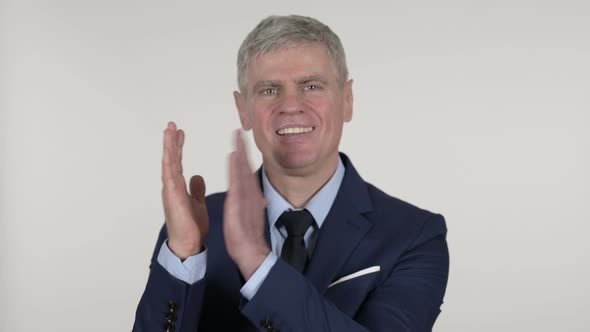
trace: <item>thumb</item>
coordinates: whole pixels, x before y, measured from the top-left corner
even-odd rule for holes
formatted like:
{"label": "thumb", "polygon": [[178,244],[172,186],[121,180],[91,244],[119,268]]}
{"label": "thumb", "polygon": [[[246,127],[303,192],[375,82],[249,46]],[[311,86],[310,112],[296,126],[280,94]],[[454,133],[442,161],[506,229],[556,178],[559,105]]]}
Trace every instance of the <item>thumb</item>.
{"label": "thumb", "polygon": [[206,188],[205,183],[203,177],[199,175],[196,175],[191,177],[190,182],[190,195],[195,199],[200,202],[202,202],[205,200],[205,196]]}

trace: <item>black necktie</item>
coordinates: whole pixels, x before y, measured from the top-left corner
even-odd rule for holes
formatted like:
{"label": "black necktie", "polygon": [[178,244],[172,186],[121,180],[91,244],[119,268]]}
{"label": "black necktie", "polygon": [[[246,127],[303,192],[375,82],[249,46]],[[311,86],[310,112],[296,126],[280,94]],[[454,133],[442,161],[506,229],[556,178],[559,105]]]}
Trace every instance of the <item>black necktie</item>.
{"label": "black necktie", "polygon": [[297,270],[302,273],[306,266],[308,259],[308,254],[304,240],[304,236],[308,228],[313,224],[314,218],[308,210],[301,210],[299,211],[286,211],[279,217],[278,221],[286,228],[288,236],[287,237],[282,248],[281,257],[283,259]]}

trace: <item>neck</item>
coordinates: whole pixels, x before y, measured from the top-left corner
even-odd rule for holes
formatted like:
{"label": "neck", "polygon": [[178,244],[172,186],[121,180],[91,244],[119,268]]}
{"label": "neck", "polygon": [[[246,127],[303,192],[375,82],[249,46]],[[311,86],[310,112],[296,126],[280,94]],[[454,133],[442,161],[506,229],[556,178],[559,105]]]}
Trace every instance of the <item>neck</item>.
{"label": "neck", "polygon": [[337,168],[339,160],[339,156],[337,153],[335,158],[332,157],[327,167],[320,168],[318,171],[296,172],[290,172],[280,168],[271,166],[267,167],[267,163],[264,163],[264,169],[265,173],[275,190],[295,208],[303,208],[309,201],[331,178],[334,174]]}

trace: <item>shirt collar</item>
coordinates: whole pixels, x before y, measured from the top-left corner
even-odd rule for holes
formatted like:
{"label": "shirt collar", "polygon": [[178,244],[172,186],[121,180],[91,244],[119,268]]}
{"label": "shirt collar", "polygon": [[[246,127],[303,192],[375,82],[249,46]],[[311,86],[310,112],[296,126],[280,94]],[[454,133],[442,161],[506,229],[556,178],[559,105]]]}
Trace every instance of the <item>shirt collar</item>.
{"label": "shirt collar", "polygon": [[[327,183],[313,196],[305,207],[313,216],[318,227],[321,227],[335,199],[344,176],[345,170],[344,164],[339,157],[339,162],[336,171]],[[282,213],[287,210],[302,210],[295,208],[276,191],[266,176],[263,166],[262,171],[262,182],[264,195],[268,203],[267,208],[268,222],[272,228]]]}

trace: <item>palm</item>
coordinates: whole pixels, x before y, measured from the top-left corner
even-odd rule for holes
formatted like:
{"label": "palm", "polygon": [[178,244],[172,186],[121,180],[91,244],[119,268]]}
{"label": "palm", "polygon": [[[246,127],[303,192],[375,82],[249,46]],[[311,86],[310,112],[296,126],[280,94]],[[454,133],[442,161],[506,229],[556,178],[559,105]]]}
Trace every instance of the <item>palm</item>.
{"label": "palm", "polygon": [[176,129],[175,123],[170,122],[165,132],[164,143],[164,154],[162,166],[162,175],[163,187],[162,191],[164,210],[168,232],[168,245],[173,252],[182,259],[198,253],[209,230],[209,220],[205,200],[205,184],[202,176],[192,176],[190,183],[190,195],[187,189],[182,167],[182,149],[184,142],[184,131]]}
{"label": "palm", "polygon": [[264,235],[264,225],[265,219],[264,212],[266,201],[260,188],[256,175],[252,173],[249,165],[245,143],[239,131],[236,131],[236,150],[230,154],[230,185],[225,202],[223,228],[226,247],[229,255],[237,265],[245,279],[248,280],[270,251]]}

